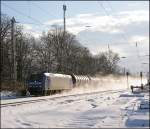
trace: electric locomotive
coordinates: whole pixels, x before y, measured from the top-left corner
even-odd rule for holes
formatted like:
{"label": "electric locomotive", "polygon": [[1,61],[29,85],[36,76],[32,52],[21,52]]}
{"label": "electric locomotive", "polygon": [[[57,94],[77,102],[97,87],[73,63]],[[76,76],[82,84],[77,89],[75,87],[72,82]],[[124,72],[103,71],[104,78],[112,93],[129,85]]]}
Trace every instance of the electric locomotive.
{"label": "electric locomotive", "polygon": [[94,85],[98,83],[98,79],[87,76],[80,76],[72,74],[71,75],[48,73],[44,73],[40,74],[32,74],[28,80],[27,85],[27,89],[30,93],[31,94],[38,95],[42,95],[51,94],[63,91],[64,90],[69,90],[73,88],[78,86],[82,86],[88,84],[94,84]]}

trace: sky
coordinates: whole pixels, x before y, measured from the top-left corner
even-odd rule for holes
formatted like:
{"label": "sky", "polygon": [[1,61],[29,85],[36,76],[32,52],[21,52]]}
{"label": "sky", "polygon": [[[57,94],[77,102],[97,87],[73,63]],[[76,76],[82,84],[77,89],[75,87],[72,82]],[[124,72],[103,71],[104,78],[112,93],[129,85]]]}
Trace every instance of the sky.
{"label": "sky", "polygon": [[[40,36],[43,31],[47,31],[53,28],[52,25],[57,25],[63,28],[63,11],[62,7],[64,3],[67,7],[66,14],[66,30],[74,34],[79,41],[85,46],[89,48],[90,52],[93,54],[97,54],[103,51],[108,51],[108,45],[111,50],[119,54],[120,57],[127,57],[125,58],[121,58],[119,64],[134,73],[137,73],[141,71],[145,72],[149,72],[149,55],[149,37],[149,1],[1,1],[1,9],[2,13],[6,14],[11,17],[15,17],[16,21],[20,24],[24,26],[24,31],[31,34],[37,38]],[[137,41],[137,46],[135,45]]]}

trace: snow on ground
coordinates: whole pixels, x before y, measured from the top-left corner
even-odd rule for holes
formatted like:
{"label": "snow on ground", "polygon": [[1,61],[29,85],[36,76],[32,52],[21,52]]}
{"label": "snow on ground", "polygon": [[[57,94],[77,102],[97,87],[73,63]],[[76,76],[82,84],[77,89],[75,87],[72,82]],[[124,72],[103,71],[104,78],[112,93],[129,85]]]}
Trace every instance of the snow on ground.
{"label": "snow on ground", "polygon": [[8,91],[2,91],[0,92],[1,100],[10,99],[16,99],[17,97],[17,93],[16,92]]}
{"label": "snow on ground", "polygon": [[[98,85],[87,85],[83,87],[74,88],[73,90],[69,91],[65,91],[62,93],[51,96],[37,97],[21,98],[1,101],[1,103],[34,99],[45,98],[51,98],[55,97],[62,96],[61,98],[57,99],[49,100],[41,102],[27,104],[15,106],[5,107],[1,107],[1,127],[4,128],[57,128],[61,127],[65,128],[69,127],[70,128],[82,128],[80,127],[89,128],[99,128],[108,127],[106,128],[113,127],[111,128],[120,127],[149,127],[149,92],[140,92],[131,93],[131,90],[129,88],[130,85],[140,85],[136,78],[129,78],[128,86],[127,83],[126,78],[119,78],[105,77],[101,77]],[[88,93],[92,93],[96,91],[102,91],[97,94],[83,95],[77,95],[75,94]],[[62,97],[64,96],[72,95],[74,94],[75,96]]]}
{"label": "snow on ground", "polygon": [[117,127],[148,127],[149,125],[149,97],[148,93],[135,93],[136,95],[127,90],[118,90],[114,91],[102,92],[98,94],[85,95],[81,96],[68,96],[67,98],[63,98],[41,102],[30,104],[21,105],[10,107],[3,107],[1,110],[1,124],[2,128],[22,128],[20,127],[29,128],[57,128],[62,127],[66,128],[68,127],[77,128],[82,127],[86,128]]}

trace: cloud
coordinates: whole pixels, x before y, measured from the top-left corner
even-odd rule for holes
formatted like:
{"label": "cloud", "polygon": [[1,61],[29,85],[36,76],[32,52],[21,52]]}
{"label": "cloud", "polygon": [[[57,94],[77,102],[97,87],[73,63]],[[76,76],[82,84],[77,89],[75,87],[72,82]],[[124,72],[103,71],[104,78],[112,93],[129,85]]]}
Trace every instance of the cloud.
{"label": "cloud", "polygon": [[79,33],[78,33],[77,37],[79,41],[88,47],[93,54],[97,53],[102,50],[108,50],[108,44],[113,51],[118,53],[122,56],[126,56],[134,54],[136,54],[136,42],[138,42],[140,51],[143,52],[143,53],[148,51],[149,47],[149,37],[145,35],[146,36],[134,35],[134,33],[125,38],[121,37],[124,36],[119,34],[120,33],[115,34],[107,33],[97,31],[95,32],[87,31],[83,31]]}
{"label": "cloud", "polygon": [[142,22],[147,21],[148,23],[149,19],[149,11],[143,10],[134,10],[130,11],[124,11],[117,14],[119,15],[121,19],[118,21],[125,24],[126,22],[128,24],[134,22]]}
{"label": "cloud", "polygon": [[39,29],[40,27],[36,25],[26,24],[20,24],[24,27],[23,28],[24,33],[27,33],[31,35],[36,38],[39,38],[41,36],[42,32],[43,31]]}
{"label": "cloud", "polygon": [[136,35],[132,36],[129,40],[130,43],[141,42],[145,43],[149,43],[149,38],[147,36],[143,36]]}
{"label": "cloud", "polygon": [[33,29],[32,25],[26,24],[22,24],[22,25],[25,31],[26,30],[32,30]]}
{"label": "cloud", "polygon": [[30,30],[24,29],[24,33],[30,34],[31,35],[36,38],[39,38],[42,34],[42,32],[40,31],[29,29]]}
{"label": "cloud", "polygon": [[[119,54],[120,58],[121,56],[125,56],[128,58],[122,60],[121,58],[121,62],[122,66],[126,67],[126,68],[131,70],[131,72],[139,71],[140,70],[145,71],[149,71],[148,70],[147,66],[143,67],[141,65],[142,62],[149,62],[148,58],[144,57],[139,58],[138,55],[142,56],[147,54],[148,56],[149,50],[149,12],[144,10],[139,10],[135,11],[128,11],[120,12],[112,16],[92,16],[96,18],[92,20],[96,23],[97,21],[97,23],[94,27],[78,32],[77,36],[79,40],[82,43],[86,44],[87,46],[93,54],[96,54],[101,51],[108,51],[108,43],[110,47],[110,49]],[[136,47],[136,42],[138,42],[138,47]]]}
{"label": "cloud", "polygon": [[[133,10],[129,11],[122,11],[115,14],[108,16],[98,14],[100,13],[95,13],[79,14],[73,17],[66,18],[66,30],[76,35],[78,40],[85,46],[88,47],[92,54],[96,54],[103,51],[108,51],[108,44],[110,45],[110,49],[119,54],[119,56],[125,56],[128,58],[124,60],[124,66],[129,67],[133,70],[133,66],[140,63],[139,60],[143,61],[147,61],[149,60],[144,58],[138,59],[137,56],[137,49],[135,45],[136,42],[139,42],[138,47],[140,55],[144,55],[148,53],[149,51],[149,11],[143,10]],[[25,30],[26,32],[30,32],[34,37],[38,38],[43,30],[40,30],[37,26],[37,29],[35,26],[25,25]],[[45,30],[49,28],[50,26],[54,25],[63,26],[63,19],[53,19],[55,20],[50,20],[43,23],[45,25],[44,28]],[[136,69],[140,69],[140,65],[138,65]],[[87,26],[92,26],[90,27],[85,27]]]}
{"label": "cloud", "polygon": [[[119,12],[114,15],[110,16],[101,15],[97,13],[91,13],[83,14],[79,14],[74,17],[66,18],[66,29],[70,32],[77,35],[79,33],[86,30],[86,31],[90,31],[93,32],[97,31],[105,33],[116,34],[122,33],[122,34],[126,32],[126,27],[131,25],[136,28],[138,28],[135,26],[139,26],[142,22],[146,22],[146,24],[149,20],[149,12],[144,10],[134,10],[130,11],[125,11]],[[53,19],[55,20],[50,20],[43,23],[45,25],[44,28],[48,28],[53,25],[63,26],[63,19]],[[31,25],[25,24],[24,25],[25,30],[33,30],[33,28]],[[86,26],[92,26],[88,28]],[[34,35],[36,35],[35,33]]]}
{"label": "cloud", "polygon": [[38,31],[30,31],[29,33],[36,38],[39,38],[40,37],[42,33]]}
{"label": "cloud", "polygon": [[[100,15],[97,13],[93,14],[87,13],[89,14],[79,14],[74,17],[68,18],[66,18],[66,22],[67,30],[72,33],[77,34],[82,31],[88,29],[85,27],[89,25],[92,26],[89,30],[92,31],[98,31],[112,33],[122,33],[123,31],[123,27],[133,23],[148,22],[149,20],[149,12],[144,10],[133,10],[131,11],[124,11],[117,13],[114,15],[106,16]],[[55,20],[51,20],[44,23],[46,25],[51,25],[55,24],[59,25],[63,25],[63,21],[62,19],[59,19]]]}

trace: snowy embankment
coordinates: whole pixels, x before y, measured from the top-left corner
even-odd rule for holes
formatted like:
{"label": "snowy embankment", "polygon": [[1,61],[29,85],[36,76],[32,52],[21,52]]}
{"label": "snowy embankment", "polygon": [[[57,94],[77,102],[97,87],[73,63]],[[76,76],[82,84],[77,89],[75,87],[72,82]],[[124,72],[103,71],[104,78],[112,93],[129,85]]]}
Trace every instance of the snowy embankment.
{"label": "snowy embankment", "polygon": [[1,98],[1,100],[12,99],[16,99],[17,97],[17,93],[16,92],[8,91],[2,91],[0,92]]}
{"label": "snowy embankment", "polygon": [[[63,96],[76,94],[87,93],[91,93],[91,94],[79,96],[79,95],[64,97],[54,99],[41,102],[27,104],[15,106],[5,107],[1,107],[1,127],[4,128],[35,128],[57,128],[61,127],[65,128],[70,127],[76,128],[77,127],[91,128],[116,127],[149,127],[149,92],[143,92],[131,93],[130,89],[127,89],[131,84],[134,85],[138,82],[137,86],[140,84],[135,78],[129,79],[128,86],[125,78],[121,78],[101,77],[100,83],[96,86],[87,86],[75,88],[73,90],[52,96],[46,96],[41,98],[49,98],[57,96]],[[20,101],[28,99],[39,99],[34,97],[29,98],[23,98],[15,100],[4,100],[1,102],[16,101]],[[96,90],[101,92],[98,94],[93,94]]]}

